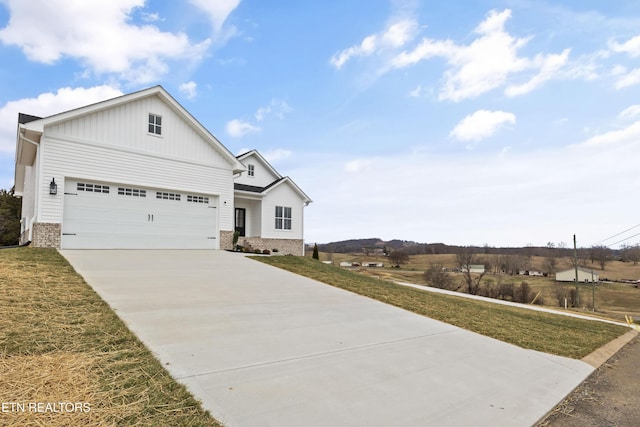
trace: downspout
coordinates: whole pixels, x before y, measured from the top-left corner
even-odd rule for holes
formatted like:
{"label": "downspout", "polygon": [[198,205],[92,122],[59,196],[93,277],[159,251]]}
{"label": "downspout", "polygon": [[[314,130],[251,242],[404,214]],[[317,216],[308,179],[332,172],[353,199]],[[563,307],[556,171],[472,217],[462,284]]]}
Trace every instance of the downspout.
{"label": "downspout", "polygon": [[306,253],[306,245],[304,237],[304,217],[305,213],[304,212],[304,208],[308,206],[311,203],[307,201],[306,200],[303,204],[302,215],[301,225],[302,235],[302,256],[304,257]]}
{"label": "downspout", "polygon": [[[36,188],[34,189],[33,202],[34,200],[33,213],[32,217],[27,220],[28,228],[28,241],[32,242],[33,224],[38,211],[39,198],[38,195],[40,191],[40,179],[36,179],[36,183]],[[40,173],[39,166],[40,161],[39,152],[40,144],[30,139],[25,136],[19,131],[19,138],[22,140],[32,144],[36,146],[36,161],[38,170],[37,174],[38,178],[40,177]]]}

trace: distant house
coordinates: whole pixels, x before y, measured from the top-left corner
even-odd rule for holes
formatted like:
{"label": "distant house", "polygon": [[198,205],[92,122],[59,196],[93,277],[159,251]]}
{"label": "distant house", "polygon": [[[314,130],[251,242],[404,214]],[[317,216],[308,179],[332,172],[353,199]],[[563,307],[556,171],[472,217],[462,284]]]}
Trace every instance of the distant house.
{"label": "distant house", "polygon": [[342,267],[359,267],[361,264],[357,262],[352,262],[344,261],[340,263],[341,268]]}
{"label": "distant house", "polygon": [[[581,267],[578,267],[578,281],[581,283],[586,283],[599,282],[599,274],[593,270]],[[556,273],[556,277],[555,280],[561,282],[575,282],[575,267],[570,269],[564,270]]]}
{"label": "distant house", "polygon": [[362,263],[362,267],[380,268],[384,267],[384,264],[382,263],[371,262],[367,263]]}
{"label": "distant house", "polygon": [[520,270],[518,274],[520,275],[535,276],[544,276],[544,275],[543,271],[531,269],[533,270]]}
{"label": "distant house", "polygon": [[[485,272],[485,266],[483,265],[469,265],[469,272],[472,273],[481,274]],[[462,272],[466,272],[467,270],[465,266],[464,265],[461,269]]]}

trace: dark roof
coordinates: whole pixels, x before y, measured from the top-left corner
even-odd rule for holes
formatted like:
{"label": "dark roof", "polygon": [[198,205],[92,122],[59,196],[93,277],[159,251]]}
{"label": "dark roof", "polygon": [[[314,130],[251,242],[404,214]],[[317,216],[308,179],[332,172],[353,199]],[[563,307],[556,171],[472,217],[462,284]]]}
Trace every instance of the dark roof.
{"label": "dark roof", "polygon": [[24,124],[37,120],[41,119],[41,117],[39,117],[22,113],[19,113],[18,122],[20,124]]}
{"label": "dark roof", "polygon": [[272,187],[281,181],[286,178],[281,178],[279,179],[274,181],[265,187],[254,186],[250,185],[235,183],[234,184],[234,190],[244,191],[258,193],[262,193],[268,189]]}
{"label": "dark roof", "polygon": [[236,190],[260,193],[264,191],[265,187],[261,187],[242,184],[236,183],[234,183],[234,189]]}

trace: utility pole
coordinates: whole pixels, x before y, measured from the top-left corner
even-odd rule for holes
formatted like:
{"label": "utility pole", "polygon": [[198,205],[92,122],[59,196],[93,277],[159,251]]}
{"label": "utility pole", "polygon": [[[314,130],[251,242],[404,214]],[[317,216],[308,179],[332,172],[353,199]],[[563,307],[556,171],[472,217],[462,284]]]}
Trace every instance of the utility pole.
{"label": "utility pole", "polygon": [[592,281],[592,311],[595,312],[595,287],[594,274],[593,269],[591,269]]}
{"label": "utility pole", "polygon": [[577,249],[576,236],[575,233],[573,237],[574,243],[574,256],[575,278],[576,287],[575,298],[575,307],[579,307],[580,298],[579,297],[579,292],[578,283],[579,285],[578,276],[578,272],[577,253]]}

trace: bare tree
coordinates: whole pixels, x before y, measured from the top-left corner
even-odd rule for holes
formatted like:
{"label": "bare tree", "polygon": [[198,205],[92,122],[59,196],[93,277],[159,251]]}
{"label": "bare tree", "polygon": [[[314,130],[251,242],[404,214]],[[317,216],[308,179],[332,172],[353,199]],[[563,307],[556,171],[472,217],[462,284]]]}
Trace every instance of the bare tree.
{"label": "bare tree", "polygon": [[409,259],[409,255],[404,251],[403,251],[397,250],[399,251],[394,251],[389,254],[389,260],[391,261],[394,266],[398,267],[402,264],[404,264],[408,263]]}
{"label": "bare tree", "polygon": [[502,270],[508,274],[513,275],[518,274],[520,270],[526,266],[527,262],[526,258],[521,255],[505,255],[501,261],[501,266]]}
{"label": "bare tree", "polygon": [[622,261],[627,262],[632,262],[634,266],[637,266],[640,260],[640,244],[636,244],[635,246],[624,244],[621,248],[621,257]]}
{"label": "bare tree", "polygon": [[558,264],[557,258],[554,256],[549,256],[545,259],[544,264],[544,268],[547,273],[552,274],[556,272]]}
{"label": "bare tree", "polygon": [[451,275],[446,272],[442,264],[431,264],[429,268],[425,271],[423,276],[426,282],[431,286],[436,288],[452,290],[457,290],[458,288],[455,281]]}
{"label": "bare tree", "polygon": [[463,275],[464,282],[467,288],[467,292],[472,295],[477,295],[480,288],[480,283],[482,278],[487,272],[486,268],[484,268],[482,273],[471,273],[472,266],[481,263],[481,262],[469,247],[463,247],[456,255],[456,263]]}
{"label": "bare tree", "polygon": [[592,246],[590,253],[591,263],[597,262],[602,270],[605,270],[606,262],[609,260],[611,251],[607,246],[599,245],[595,245],[597,246]]}

